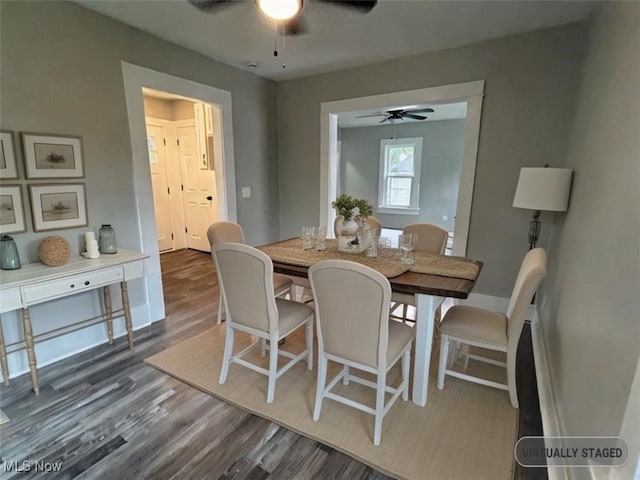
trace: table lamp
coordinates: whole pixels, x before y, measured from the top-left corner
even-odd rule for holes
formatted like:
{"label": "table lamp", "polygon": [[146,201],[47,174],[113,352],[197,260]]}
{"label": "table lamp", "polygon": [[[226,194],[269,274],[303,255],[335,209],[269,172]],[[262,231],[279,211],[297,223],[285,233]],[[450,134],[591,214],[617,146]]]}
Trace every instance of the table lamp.
{"label": "table lamp", "polygon": [[528,235],[529,239],[530,249],[535,248],[539,236],[541,223],[539,219],[541,211],[567,211],[572,175],[573,170],[562,168],[550,168],[546,164],[545,167],[537,168],[526,167],[521,169],[513,202],[513,207],[530,209],[534,210],[533,217],[530,222]]}

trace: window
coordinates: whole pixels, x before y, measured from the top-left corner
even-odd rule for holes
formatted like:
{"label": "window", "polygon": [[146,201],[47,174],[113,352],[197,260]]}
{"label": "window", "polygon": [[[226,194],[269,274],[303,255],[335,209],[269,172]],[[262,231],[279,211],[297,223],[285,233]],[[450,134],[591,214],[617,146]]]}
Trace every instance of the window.
{"label": "window", "polygon": [[396,213],[417,214],[419,210],[419,189],[422,154],[422,137],[415,138],[381,139],[380,158],[379,194],[378,211],[382,213]]}

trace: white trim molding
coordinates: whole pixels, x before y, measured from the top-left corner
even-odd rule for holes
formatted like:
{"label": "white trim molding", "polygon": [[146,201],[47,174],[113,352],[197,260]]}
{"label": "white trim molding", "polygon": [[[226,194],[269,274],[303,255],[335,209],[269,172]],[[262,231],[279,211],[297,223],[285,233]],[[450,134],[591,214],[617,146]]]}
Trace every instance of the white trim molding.
{"label": "white trim molding", "polygon": [[455,233],[452,254],[462,256],[466,254],[472,203],[479,138],[482,104],[484,93],[484,80],[439,86],[321,103],[320,155],[320,197],[319,224],[328,226],[330,236],[335,214],[330,202],[337,196],[338,184],[337,180],[338,160],[337,117],[342,113],[386,108],[390,105],[425,104],[433,105],[457,102],[467,102],[467,114],[465,123],[463,163],[460,177],[456,216],[454,229]]}

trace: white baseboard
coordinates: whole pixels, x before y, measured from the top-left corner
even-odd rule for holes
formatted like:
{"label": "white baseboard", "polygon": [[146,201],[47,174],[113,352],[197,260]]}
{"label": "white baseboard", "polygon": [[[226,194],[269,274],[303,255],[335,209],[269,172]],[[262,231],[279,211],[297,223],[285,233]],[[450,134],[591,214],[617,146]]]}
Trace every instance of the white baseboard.
{"label": "white baseboard", "polygon": [[[542,327],[536,316],[536,321],[531,321],[532,342],[539,400],[544,436],[563,436],[564,432],[560,414],[556,406],[557,405],[556,398],[553,387],[552,376],[547,351],[545,338],[543,334]],[[568,472],[567,468],[561,467],[553,467],[547,469],[549,480],[568,480]]]}

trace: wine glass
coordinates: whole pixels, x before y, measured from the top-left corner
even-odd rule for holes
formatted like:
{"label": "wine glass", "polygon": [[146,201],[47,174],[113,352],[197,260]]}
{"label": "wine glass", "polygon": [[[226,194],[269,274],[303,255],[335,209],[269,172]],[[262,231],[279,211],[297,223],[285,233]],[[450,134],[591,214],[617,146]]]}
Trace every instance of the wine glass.
{"label": "wine glass", "polygon": [[415,234],[408,234],[400,234],[398,238],[398,244],[403,253],[401,258],[401,262],[405,264],[413,264],[414,260],[410,254],[414,250],[416,238]]}

